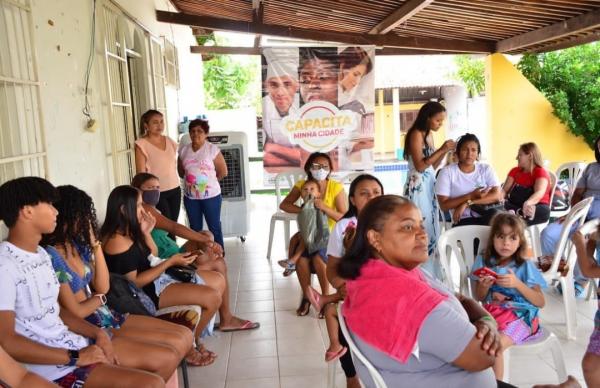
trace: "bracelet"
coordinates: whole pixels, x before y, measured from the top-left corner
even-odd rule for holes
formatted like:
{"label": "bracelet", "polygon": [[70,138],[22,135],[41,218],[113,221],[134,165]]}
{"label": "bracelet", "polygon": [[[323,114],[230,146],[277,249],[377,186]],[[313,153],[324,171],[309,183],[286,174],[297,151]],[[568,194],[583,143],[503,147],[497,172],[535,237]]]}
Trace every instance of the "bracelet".
{"label": "bracelet", "polygon": [[91,245],[93,251],[95,251],[97,249],[101,247],[101,243],[98,239],[96,242]]}

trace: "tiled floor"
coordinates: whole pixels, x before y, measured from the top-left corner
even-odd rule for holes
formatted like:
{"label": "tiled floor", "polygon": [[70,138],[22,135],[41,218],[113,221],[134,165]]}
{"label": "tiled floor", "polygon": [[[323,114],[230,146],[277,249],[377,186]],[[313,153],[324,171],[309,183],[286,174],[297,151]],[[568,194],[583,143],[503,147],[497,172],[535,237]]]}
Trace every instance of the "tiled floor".
{"label": "tiled floor", "polygon": [[[240,388],[244,387],[277,388],[325,388],[327,384],[327,365],[324,361],[324,352],[328,341],[324,321],[316,318],[314,311],[306,317],[296,317],[295,311],[300,299],[299,286],[296,277],[284,278],[276,261],[284,257],[283,238],[283,226],[277,225],[272,264],[266,260],[270,216],[275,209],[275,197],[263,195],[252,195],[251,230],[244,244],[238,239],[226,239],[226,249],[232,300],[235,311],[241,317],[259,321],[262,326],[257,330],[246,332],[224,333],[216,332],[215,336],[205,340],[206,346],[218,354],[218,359],[212,366],[189,368],[192,388]],[[584,385],[581,369],[581,361],[593,324],[596,301],[578,301],[578,321],[577,340],[566,341],[562,303],[558,295],[551,292],[547,296],[547,304],[542,313],[542,323],[556,333],[561,341],[568,373],[573,375]],[[520,387],[527,387],[541,383],[556,383],[557,379],[550,352],[534,356],[520,356],[514,351],[511,358],[511,383]],[[343,375],[338,366],[337,387],[345,387]]]}

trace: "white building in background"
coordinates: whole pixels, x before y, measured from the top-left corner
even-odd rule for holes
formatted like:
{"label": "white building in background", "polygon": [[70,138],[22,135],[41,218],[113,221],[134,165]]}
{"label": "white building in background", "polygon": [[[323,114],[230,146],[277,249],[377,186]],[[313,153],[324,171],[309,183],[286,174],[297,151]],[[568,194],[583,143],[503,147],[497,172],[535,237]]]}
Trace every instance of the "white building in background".
{"label": "white building in background", "polygon": [[[176,11],[168,0],[0,0],[0,183],[19,176],[34,175],[44,176],[56,185],[73,184],[88,192],[94,199],[102,220],[107,197],[114,186],[129,183],[134,171],[133,143],[138,133],[138,119],[145,110],[153,108],[165,113],[168,134],[177,139],[177,122],[185,115],[193,117],[204,110],[201,55],[190,53],[190,46],[196,43],[189,27],[156,22],[155,10]],[[87,78],[88,109],[93,123],[82,113],[86,106],[86,82]]]}

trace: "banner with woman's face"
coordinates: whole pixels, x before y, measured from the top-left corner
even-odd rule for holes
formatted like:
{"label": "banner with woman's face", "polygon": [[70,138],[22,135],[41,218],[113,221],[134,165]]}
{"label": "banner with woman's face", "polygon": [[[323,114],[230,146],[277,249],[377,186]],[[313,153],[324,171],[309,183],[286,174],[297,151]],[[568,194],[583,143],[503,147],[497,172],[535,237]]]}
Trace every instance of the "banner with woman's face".
{"label": "banner with woman's face", "polygon": [[309,154],[317,151],[330,153],[334,169],[340,171],[368,170],[373,168],[374,125],[374,46],[369,46],[343,47],[262,48],[263,109],[264,157],[265,178],[268,182],[276,173],[303,166]]}

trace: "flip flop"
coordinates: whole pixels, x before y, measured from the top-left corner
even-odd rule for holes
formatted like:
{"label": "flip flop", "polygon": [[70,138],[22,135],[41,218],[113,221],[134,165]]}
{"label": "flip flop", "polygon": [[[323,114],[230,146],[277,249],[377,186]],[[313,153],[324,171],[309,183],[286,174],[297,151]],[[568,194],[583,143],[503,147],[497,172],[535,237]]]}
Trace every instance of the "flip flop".
{"label": "flip flop", "polygon": [[335,360],[341,357],[347,352],[348,348],[344,346],[338,351],[336,352],[331,351],[327,351],[325,354],[325,360],[326,362],[330,362]]}
{"label": "flip flop", "polygon": [[192,355],[188,355],[185,359],[188,366],[207,366],[215,362],[216,357],[208,353],[204,354],[199,351],[195,351]]}
{"label": "flip flop", "polygon": [[251,330],[256,329],[260,327],[260,323],[258,322],[252,322],[248,320],[245,320],[242,326],[230,328],[220,328],[219,330],[222,332],[233,332],[238,331]]}
{"label": "flip flop", "polygon": [[317,311],[321,314],[324,306],[321,305],[321,296],[315,289],[310,286],[308,286],[307,291],[307,298],[310,302],[313,307]]}
{"label": "flip flop", "polygon": [[304,298],[302,298],[301,303],[297,310],[296,309],[296,314],[299,316],[305,316],[309,313],[310,309],[310,302],[308,299]]}

